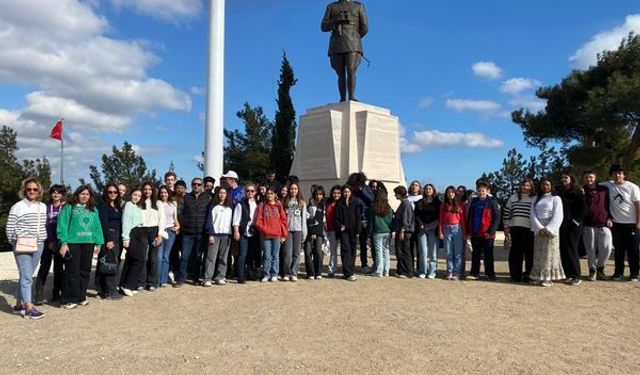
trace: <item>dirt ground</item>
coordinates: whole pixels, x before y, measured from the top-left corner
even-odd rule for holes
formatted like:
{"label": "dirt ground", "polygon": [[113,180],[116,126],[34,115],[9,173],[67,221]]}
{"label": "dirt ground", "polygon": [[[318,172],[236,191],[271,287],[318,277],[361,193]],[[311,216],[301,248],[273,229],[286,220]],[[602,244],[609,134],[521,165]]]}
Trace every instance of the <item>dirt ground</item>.
{"label": "dirt ground", "polygon": [[[311,281],[237,284],[233,282],[208,289],[188,285],[180,289],[168,288],[115,302],[90,299],[90,305],[69,311],[45,305],[46,319],[31,321],[9,314],[15,281],[0,281],[0,373],[76,374],[147,373],[196,374],[280,374],[287,373],[320,374],[374,373],[489,374],[530,375],[537,374],[640,374],[640,283],[618,282],[585,282],[576,288],[558,283],[550,288],[508,283],[507,266],[502,249],[497,249],[499,282],[379,278],[361,277],[353,283],[338,279]],[[439,270],[445,266],[440,259]]]}

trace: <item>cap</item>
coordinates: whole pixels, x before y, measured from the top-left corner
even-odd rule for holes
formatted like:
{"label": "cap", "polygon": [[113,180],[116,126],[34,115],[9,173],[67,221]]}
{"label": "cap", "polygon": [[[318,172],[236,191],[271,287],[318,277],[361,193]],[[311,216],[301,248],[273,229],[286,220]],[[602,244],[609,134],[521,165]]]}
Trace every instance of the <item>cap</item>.
{"label": "cap", "polygon": [[231,170],[230,169],[227,173],[222,176],[222,178],[230,178],[238,180],[239,179],[237,173],[235,171]]}

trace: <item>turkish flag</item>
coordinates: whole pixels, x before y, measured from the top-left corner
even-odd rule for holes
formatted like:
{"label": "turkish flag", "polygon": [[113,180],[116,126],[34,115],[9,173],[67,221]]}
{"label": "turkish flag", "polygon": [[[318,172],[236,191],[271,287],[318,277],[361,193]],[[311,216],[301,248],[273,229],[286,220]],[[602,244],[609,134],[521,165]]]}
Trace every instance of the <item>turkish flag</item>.
{"label": "turkish flag", "polygon": [[57,139],[61,141],[62,140],[63,124],[62,120],[59,120],[54,126],[51,131],[50,136],[50,138]]}

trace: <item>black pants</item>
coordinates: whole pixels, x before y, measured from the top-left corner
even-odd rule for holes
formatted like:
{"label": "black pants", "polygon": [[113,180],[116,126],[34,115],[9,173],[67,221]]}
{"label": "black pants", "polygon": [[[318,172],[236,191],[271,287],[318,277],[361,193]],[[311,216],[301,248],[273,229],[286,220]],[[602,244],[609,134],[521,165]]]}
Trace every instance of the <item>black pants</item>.
{"label": "black pants", "polygon": [[479,277],[480,271],[480,262],[483,257],[484,259],[485,275],[490,279],[495,279],[496,277],[494,269],[494,240],[480,237],[472,237],[472,264],[470,272],[470,276]]}
{"label": "black pants", "polygon": [[126,252],[126,257],[122,271],[121,286],[134,291],[138,286],[140,279],[145,267],[145,258],[146,252],[149,246],[149,239],[152,234],[152,228],[137,227],[132,229],[130,235],[129,247]]}
{"label": "black pants", "polygon": [[[518,282],[528,279],[533,263],[533,233],[529,227],[510,227],[511,246],[508,259],[510,276],[511,280]],[[525,265],[523,274],[523,259]]]}
{"label": "black pants", "polygon": [[414,273],[414,269],[413,258],[411,247],[412,237],[412,233],[407,233],[405,232],[403,241],[399,239],[401,233],[396,232],[395,246],[397,263],[396,268],[396,275],[403,275],[409,277],[413,277]]}
{"label": "black pants", "polygon": [[368,226],[363,224],[361,230],[359,234],[360,257],[361,263],[361,268],[368,267],[367,248],[370,236],[368,230]]}
{"label": "black pants", "polygon": [[143,227],[149,237],[148,242],[149,244],[145,250],[145,259],[144,257],[145,264],[140,275],[137,286],[143,288],[152,286],[157,287],[157,260],[158,248],[152,245],[158,233],[158,227]]}
{"label": "black pants", "polygon": [[59,253],[60,245],[57,241],[53,243],[53,250],[49,250],[49,243],[45,242],[43,251],[40,260],[39,270],[38,270],[35,289],[36,291],[36,297],[41,297],[45,286],[52,263],[54,268],[53,285],[51,301],[59,300],[62,288],[63,276],[63,259]]}
{"label": "black pants", "polygon": [[182,241],[183,237],[182,233],[177,235],[170,253],[169,267],[170,271],[172,271],[174,275],[174,279],[176,278],[179,272],[182,246]]}
{"label": "black pants", "polygon": [[410,253],[412,265],[412,273],[413,275],[413,270],[415,270],[419,268],[418,250],[418,234],[419,233],[416,232],[412,233],[408,233],[406,234],[410,236]]}
{"label": "black pants", "polygon": [[[114,275],[107,275],[96,271],[95,276],[95,283],[98,294],[102,297],[112,296],[117,293],[116,289],[119,278],[118,279],[118,274]],[[100,253],[98,255],[98,259],[105,257],[110,252],[114,252],[116,261],[120,259],[120,246],[119,241],[115,241],[115,247],[110,250],[106,248],[106,245],[102,245]]]}
{"label": "black pants", "polygon": [[304,246],[305,256],[305,267],[307,276],[321,276],[323,264],[323,260],[324,256],[322,249],[323,241],[323,237],[317,234],[314,239],[309,234]]}
{"label": "black pants", "polygon": [[337,232],[340,240],[341,258],[344,278],[348,278],[354,274],[355,262],[355,254],[357,243],[357,237],[355,233],[351,233],[346,231]]}
{"label": "black pants", "polygon": [[631,277],[638,277],[640,269],[638,238],[637,232],[634,224],[626,224],[614,223],[612,229],[613,244],[614,248],[615,270],[614,274],[622,276],[624,273],[625,264],[624,266],[625,254],[627,257]]}
{"label": "black pants", "polygon": [[562,225],[560,229],[560,252],[562,265],[567,278],[580,278],[581,275],[579,249],[579,243],[581,242],[582,234],[582,226],[571,223],[566,225]]}
{"label": "black pants", "polygon": [[248,276],[252,278],[256,277],[259,264],[256,268],[256,257],[259,256],[260,250],[260,240],[259,235],[248,237],[241,234],[239,244],[239,252],[236,263],[236,273],[238,281],[245,281]]}
{"label": "black pants", "polygon": [[[237,268],[239,264],[239,259],[238,261],[240,251],[239,246],[240,246],[239,241],[235,241],[232,237],[228,240],[230,241],[228,253],[227,258],[227,263],[226,278],[237,278]],[[242,263],[246,262],[246,260]]]}
{"label": "black pants", "polygon": [[94,244],[68,244],[71,255],[64,260],[64,267],[61,302],[64,304],[69,303],[78,303],[86,300],[86,294],[91,272],[91,265],[93,254]]}

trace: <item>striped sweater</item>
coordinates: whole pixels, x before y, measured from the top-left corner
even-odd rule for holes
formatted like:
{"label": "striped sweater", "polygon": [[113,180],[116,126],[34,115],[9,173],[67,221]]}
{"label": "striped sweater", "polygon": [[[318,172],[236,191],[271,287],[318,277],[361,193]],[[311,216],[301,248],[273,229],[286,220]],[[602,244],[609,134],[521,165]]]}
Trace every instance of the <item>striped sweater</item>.
{"label": "striped sweater", "polygon": [[513,194],[508,200],[504,209],[503,220],[505,226],[531,228],[531,223],[530,214],[532,205],[535,200],[535,196],[524,196],[519,200],[517,194]]}
{"label": "striped sweater", "polygon": [[[39,242],[44,242],[47,237],[46,227],[47,217],[47,213],[46,204],[39,202],[35,203],[29,202],[26,198],[13,205],[7,218],[6,233],[9,242],[14,242],[18,236],[23,237],[37,237]],[[38,212],[40,216],[38,227]]]}

